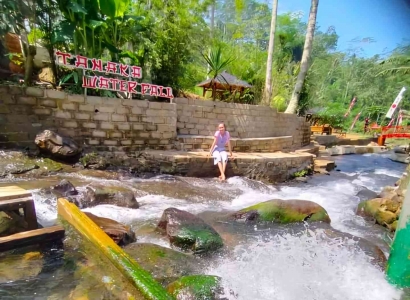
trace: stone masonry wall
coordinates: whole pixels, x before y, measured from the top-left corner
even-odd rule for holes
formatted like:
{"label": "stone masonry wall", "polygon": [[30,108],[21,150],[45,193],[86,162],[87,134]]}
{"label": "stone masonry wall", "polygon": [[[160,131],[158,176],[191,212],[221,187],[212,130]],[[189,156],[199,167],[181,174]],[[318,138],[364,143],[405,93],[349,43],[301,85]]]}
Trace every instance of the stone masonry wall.
{"label": "stone masonry wall", "polygon": [[176,104],[153,102],[145,100],[127,100],[79,95],[70,95],[60,91],[35,88],[24,88],[13,86],[1,86],[0,91],[0,147],[33,146],[36,134],[45,129],[54,130],[61,134],[72,137],[83,146],[103,151],[125,151],[138,150],[147,148],[164,150],[172,148],[176,135]]}
{"label": "stone masonry wall", "polygon": [[24,88],[16,86],[0,86],[0,147],[5,148],[20,146],[34,146],[35,135],[45,129],[51,129],[63,135],[71,137],[84,147],[99,151],[114,151],[125,152],[146,149],[168,150],[176,147],[177,134],[184,135],[200,135],[211,136],[215,131],[219,122],[224,121],[232,136],[238,138],[252,138],[292,136],[293,140],[291,150],[310,144],[310,128],[303,118],[288,114],[278,113],[269,107],[179,98],[174,99],[173,103],[150,102],[146,100],[125,100],[121,99],[79,95],[71,95],[60,91],[36,88],[32,87]]}
{"label": "stone masonry wall", "polygon": [[206,101],[196,99],[176,98],[173,102],[177,104],[177,131],[179,135],[189,135],[212,136],[220,122],[224,122],[232,137],[237,138],[259,138],[268,137],[293,136],[293,149],[310,144],[310,127],[304,118],[291,114],[279,113],[271,107],[242,104],[220,102]]}

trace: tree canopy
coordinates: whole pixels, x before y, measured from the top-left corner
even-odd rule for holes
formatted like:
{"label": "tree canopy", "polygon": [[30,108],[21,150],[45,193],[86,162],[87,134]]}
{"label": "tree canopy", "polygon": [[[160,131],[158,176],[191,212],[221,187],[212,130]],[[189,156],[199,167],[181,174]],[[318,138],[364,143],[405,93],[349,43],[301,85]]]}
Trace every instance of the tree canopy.
{"label": "tree canopy", "polygon": [[[35,0],[29,4],[34,8],[28,12],[26,2],[22,0],[16,1],[0,0],[0,35],[4,36],[8,32],[29,35],[28,43],[44,45],[51,55],[56,49],[108,61],[127,63],[139,66],[143,69],[143,80],[164,86],[172,86],[176,95],[181,92],[203,94],[196,84],[206,79],[210,71],[208,58],[212,54],[211,49],[219,49],[219,61],[230,61],[221,68],[253,86],[245,95],[227,99],[231,101],[260,104],[264,86],[271,17],[271,8],[265,3],[254,0],[202,0],[198,1],[160,0]],[[300,96],[298,113],[302,114],[310,108],[323,107],[321,114],[328,116],[344,116],[353,97],[357,97],[357,102],[349,116],[337,122],[349,124],[357,113],[368,116],[374,121],[379,115],[381,120],[401,88],[410,84],[410,44],[402,44],[387,56],[362,57],[359,47],[343,52],[337,50],[338,36],[336,27],[322,28],[316,26],[309,69]],[[272,76],[272,95],[268,104],[282,112],[287,107],[299,72],[307,26],[299,13],[278,14],[276,26]],[[65,89],[80,93],[82,89],[74,70],[51,66],[56,74],[56,84],[61,83]],[[403,109],[410,109],[410,93],[406,92],[402,105]],[[89,92],[115,97],[119,95],[102,90]],[[28,24],[24,24],[24,19],[28,20]],[[371,38],[362,39],[371,42]]]}

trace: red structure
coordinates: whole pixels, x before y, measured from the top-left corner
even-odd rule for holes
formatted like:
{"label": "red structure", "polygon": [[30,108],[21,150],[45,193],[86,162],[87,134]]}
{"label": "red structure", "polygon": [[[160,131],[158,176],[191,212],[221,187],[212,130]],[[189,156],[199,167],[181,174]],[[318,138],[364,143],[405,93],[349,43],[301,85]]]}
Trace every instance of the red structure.
{"label": "red structure", "polygon": [[410,126],[384,126],[383,128],[382,126],[382,130],[381,134],[378,139],[378,145],[383,146],[387,138],[410,138]]}

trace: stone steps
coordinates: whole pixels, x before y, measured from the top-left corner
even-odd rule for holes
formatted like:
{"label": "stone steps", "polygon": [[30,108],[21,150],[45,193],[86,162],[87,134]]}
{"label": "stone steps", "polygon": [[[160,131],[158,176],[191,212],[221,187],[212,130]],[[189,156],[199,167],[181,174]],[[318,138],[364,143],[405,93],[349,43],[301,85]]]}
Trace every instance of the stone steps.
{"label": "stone steps", "polygon": [[[252,138],[231,138],[231,144],[234,152],[271,152],[280,151],[287,152],[292,151],[293,140],[293,136],[280,136],[278,137]],[[177,144],[176,146],[177,150],[186,151],[198,150],[209,151],[210,148],[213,142],[213,136],[191,135],[177,135]]]}

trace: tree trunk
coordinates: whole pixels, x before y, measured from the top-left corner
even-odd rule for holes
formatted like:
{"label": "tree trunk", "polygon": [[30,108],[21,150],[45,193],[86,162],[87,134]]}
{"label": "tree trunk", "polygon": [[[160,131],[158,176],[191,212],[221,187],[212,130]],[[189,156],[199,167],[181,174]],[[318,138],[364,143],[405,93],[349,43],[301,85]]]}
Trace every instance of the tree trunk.
{"label": "tree trunk", "polygon": [[266,76],[264,92],[263,98],[263,102],[265,105],[269,105],[270,103],[271,98],[272,94],[272,67],[273,63],[274,41],[276,28],[277,12],[278,4],[278,0],[273,0],[272,15],[270,33],[267,64],[266,75]]}
{"label": "tree trunk", "polygon": [[[213,42],[215,21],[215,10],[216,4],[214,0],[211,6],[211,12],[210,29],[210,36],[211,42]],[[207,81],[209,78],[210,67],[208,63],[207,68]],[[209,56],[211,51],[211,47],[210,47],[208,52],[208,56]]]}
{"label": "tree trunk", "polygon": [[313,46],[313,41],[316,23],[316,19],[319,0],[312,0],[311,5],[306,36],[305,41],[301,64],[300,71],[298,75],[292,96],[288,106],[285,113],[289,113],[294,114],[296,113],[300,96],[304,82],[306,76],[309,68],[309,62]]}
{"label": "tree trunk", "polygon": [[36,46],[34,45],[28,45],[26,60],[25,64],[25,68],[24,85],[27,86],[31,86],[32,84],[33,69],[34,63],[33,61],[36,54]]}

